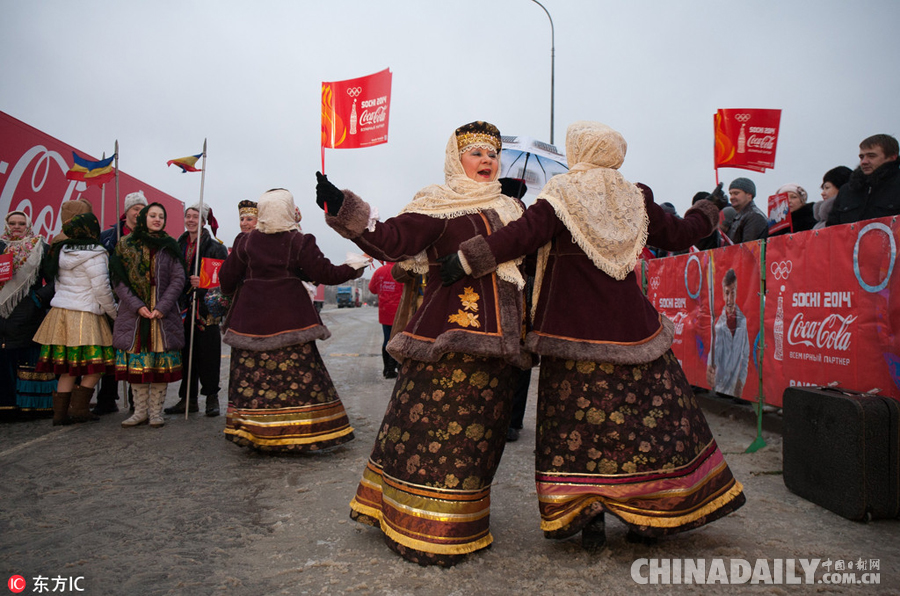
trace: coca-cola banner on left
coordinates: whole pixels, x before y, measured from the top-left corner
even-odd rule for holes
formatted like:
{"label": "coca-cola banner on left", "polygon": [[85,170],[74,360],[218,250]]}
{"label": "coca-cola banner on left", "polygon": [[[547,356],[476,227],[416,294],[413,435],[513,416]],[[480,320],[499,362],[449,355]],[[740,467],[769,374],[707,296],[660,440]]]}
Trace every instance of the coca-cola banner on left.
{"label": "coca-cola banner on left", "polygon": [[388,132],[392,74],[388,68],[380,72],[367,76],[348,80],[322,83],[322,148],[361,148],[388,142]]}
{"label": "coca-cola banner on left", "polygon": [[765,172],[768,167],[774,169],[781,110],[765,109],[719,109],[714,118],[714,131],[715,139],[714,168],[726,167]]}
{"label": "coca-cola banner on left", "polygon": [[764,320],[768,348],[764,362],[764,385],[767,401],[780,407],[784,387],[837,384],[853,391],[879,390],[880,394],[900,398],[900,279],[894,277],[900,228],[894,218],[883,218],[768,239],[766,254],[767,291]]}
{"label": "coca-cola banner on left", "polygon": [[[72,166],[73,151],[93,161],[97,158],[48,135],[0,111],[0,216],[15,210],[24,211],[32,219],[34,232],[48,240],[61,231],[60,208],[64,201],[82,198],[90,201],[94,213],[105,227],[113,226],[116,216],[116,193],[114,181],[105,185],[105,202],[101,185],[85,187],[85,183],[67,179],[66,174]],[[148,201],[162,203],[168,212],[166,231],[176,237],[183,231],[183,202],[124,173],[119,171],[119,194],[121,203],[128,193],[142,189]],[[111,140],[109,153],[113,152],[114,144]]]}

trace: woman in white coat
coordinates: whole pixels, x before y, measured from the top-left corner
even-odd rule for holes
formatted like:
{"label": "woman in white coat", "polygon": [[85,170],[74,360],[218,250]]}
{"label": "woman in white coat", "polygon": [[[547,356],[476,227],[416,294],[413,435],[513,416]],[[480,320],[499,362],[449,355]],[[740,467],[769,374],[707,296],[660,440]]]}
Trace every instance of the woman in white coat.
{"label": "woman in white coat", "polygon": [[[53,398],[54,410],[53,425],[98,419],[88,409],[97,382],[104,373],[114,373],[115,358],[110,327],[104,315],[114,320],[117,312],[109,280],[107,252],[100,243],[100,226],[95,215],[87,213],[76,216],[62,227],[67,239],[53,246],[48,273],[55,278],[56,292],[50,304],[51,310],[34,336],[34,341],[42,345],[36,370],[40,372],[53,372],[60,375],[58,386]],[[74,384],[80,375],[81,385]],[[71,417],[67,414],[71,404]]]}

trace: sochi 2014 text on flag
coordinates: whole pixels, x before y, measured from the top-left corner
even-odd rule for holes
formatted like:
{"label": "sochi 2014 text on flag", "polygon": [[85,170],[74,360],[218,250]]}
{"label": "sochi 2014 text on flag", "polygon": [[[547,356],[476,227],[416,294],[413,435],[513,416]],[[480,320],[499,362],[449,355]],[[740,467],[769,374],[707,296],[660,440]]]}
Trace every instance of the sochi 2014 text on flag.
{"label": "sochi 2014 text on flag", "polygon": [[348,80],[322,83],[322,136],[321,143],[323,148],[361,148],[386,143],[388,139],[388,132],[392,75],[389,68],[380,72],[364,77]]}
{"label": "sochi 2014 text on flag", "polygon": [[714,168],[727,167],[763,172],[770,168],[774,168],[781,111],[776,109],[719,109],[714,117],[715,148],[714,153]]}

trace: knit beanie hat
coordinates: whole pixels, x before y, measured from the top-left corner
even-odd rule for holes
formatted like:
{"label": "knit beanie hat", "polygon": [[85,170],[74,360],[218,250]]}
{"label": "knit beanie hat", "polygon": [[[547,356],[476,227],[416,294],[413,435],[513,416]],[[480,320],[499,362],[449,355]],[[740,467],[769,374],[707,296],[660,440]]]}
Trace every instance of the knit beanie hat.
{"label": "knit beanie hat", "polygon": [[838,189],[848,182],[853,171],[849,167],[843,166],[839,166],[827,171],[823,177],[823,184],[828,181]]}
{"label": "knit beanie hat", "polygon": [[127,212],[131,208],[136,205],[148,206],[148,202],[144,194],[141,190],[126,195],[124,203],[124,211]]}
{"label": "knit beanie hat", "polygon": [[755,197],[756,195],[756,188],[754,182],[747,178],[743,177],[739,177],[732,181],[729,186],[729,190],[736,189],[741,190]]}

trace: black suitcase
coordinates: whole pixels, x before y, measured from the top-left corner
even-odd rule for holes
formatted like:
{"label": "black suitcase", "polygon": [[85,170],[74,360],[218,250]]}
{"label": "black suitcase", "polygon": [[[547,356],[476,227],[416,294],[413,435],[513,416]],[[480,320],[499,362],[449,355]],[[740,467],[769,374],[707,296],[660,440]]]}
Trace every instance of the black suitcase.
{"label": "black suitcase", "polygon": [[785,390],[783,397],[783,480],[788,489],[800,496],[848,519],[866,521],[879,518],[896,518],[900,513],[900,403],[890,398],[825,387],[793,387]]}

